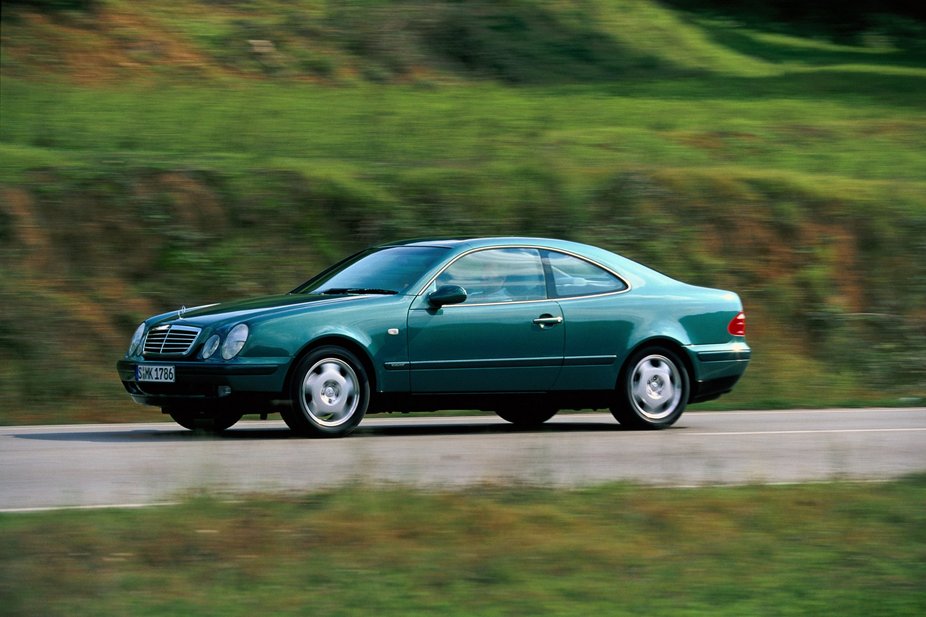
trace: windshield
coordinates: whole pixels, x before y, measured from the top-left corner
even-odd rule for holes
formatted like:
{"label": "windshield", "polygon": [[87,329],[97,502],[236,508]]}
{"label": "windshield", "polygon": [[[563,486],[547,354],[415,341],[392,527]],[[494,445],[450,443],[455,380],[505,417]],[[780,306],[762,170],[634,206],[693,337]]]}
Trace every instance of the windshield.
{"label": "windshield", "polygon": [[367,250],[348,258],[326,270],[291,292],[295,294],[404,294],[445,254],[447,249],[439,247],[397,246]]}

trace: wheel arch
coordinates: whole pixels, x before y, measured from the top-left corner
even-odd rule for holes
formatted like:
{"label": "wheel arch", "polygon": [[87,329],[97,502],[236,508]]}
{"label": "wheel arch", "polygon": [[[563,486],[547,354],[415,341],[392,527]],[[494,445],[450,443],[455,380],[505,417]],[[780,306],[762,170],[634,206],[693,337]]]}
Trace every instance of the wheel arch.
{"label": "wheel arch", "polygon": [[284,393],[291,392],[293,375],[297,367],[303,358],[315,350],[325,346],[333,346],[340,347],[354,354],[361,362],[370,382],[370,397],[375,396],[377,380],[377,376],[372,359],[364,346],[353,339],[342,335],[327,335],[311,341],[303,346],[293,357],[288,369],[284,384]]}
{"label": "wheel arch", "polygon": [[633,347],[629,351],[623,360],[619,368],[617,380],[614,387],[617,387],[627,367],[628,362],[641,350],[650,347],[657,347],[666,349],[672,352],[680,359],[687,374],[690,386],[689,389],[688,402],[690,402],[694,394],[697,374],[691,358],[684,345],[678,341],[669,337],[663,336],[656,336],[658,337],[649,338],[639,342]]}

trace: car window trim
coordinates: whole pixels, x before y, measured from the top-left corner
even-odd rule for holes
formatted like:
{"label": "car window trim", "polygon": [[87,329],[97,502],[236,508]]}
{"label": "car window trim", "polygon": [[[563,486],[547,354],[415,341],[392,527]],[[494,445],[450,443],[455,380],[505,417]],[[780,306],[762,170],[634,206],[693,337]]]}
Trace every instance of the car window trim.
{"label": "car window trim", "polygon": [[[541,256],[544,266],[545,276],[547,280],[547,292],[549,297],[558,301],[585,298],[601,297],[626,293],[632,289],[630,282],[612,269],[590,259],[572,252],[564,250],[547,248],[541,248]],[[562,296],[556,293],[556,283],[552,271],[552,266],[549,261],[548,256],[543,254],[544,250],[548,253],[557,253],[575,258],[579,260],[601,269],[618,279],[625,287],[621,289],[607,292],[584,294],[572,296]]]}
{"label": "car window trim", "polygon": [[[502,249],[529,249],[538,250],[543,266],[545,282],[548,297],[541,299],[480,303],[448,305],[441,308],[446,309],[480,306],[507,305],[554,301],[566,301],[570,300],[592,298],[623,294],[632,290],[633,288],[630,282],[611,268],[591,259],[571,251],[542,245],[518,244],[507,244],[494,246],[476,247],[468,250],[454,257],[434,274],[415,295],[419,298],[423,296],[440,275],[460,259],[475,252]],[[602,269],[616,277],[626,285],[625,289],[604,293],[559,297],[558,295],[550,296],[550,286],[553,285],[555,291],[555,283],[552,279],[552,274],[549,270],[548,260],[543,256],[542,251],[559,253],[579,259]]]}
{"label": "car window trim", "polygon": [[[544,278],[544,287],[546,290],[547,282],[547,273],[543,263],[543,257],[540,252],[542,249],[538,246],[516,245],[502,245],[496,246],[477,247],[460,254],[454,258],[436,273],[427,283],[424,287],[417,295],[419,296],[423,295],[439,276],[459,260],[466,256],[479,252],[492,250],[523,249],[533,250],[537,252],[537,256],[541,262],[541,268]],[[554,298],[546,297],[526,300],[500,301],[464,303],[444,306],[445,309],[467,307],[522,304],[551,301]]]}

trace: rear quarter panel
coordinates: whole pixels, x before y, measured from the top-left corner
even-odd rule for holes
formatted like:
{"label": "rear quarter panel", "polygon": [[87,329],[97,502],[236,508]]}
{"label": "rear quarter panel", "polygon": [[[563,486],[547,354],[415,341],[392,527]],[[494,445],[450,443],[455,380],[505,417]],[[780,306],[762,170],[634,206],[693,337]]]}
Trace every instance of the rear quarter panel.
{"label": "rear quarter panel", "polygon": [[[689,359],[695,381],[702,378],[703,369],[697,351],[702,348],[725,349],[737,339],[728,333],[727,326],[742,308],[738,296],[730,292],[688,285],[660,275],[651,280],[638,276],[624,274],[632,286],[630,291],[609,296],[561,300],[566,330],[565,357],[563,370],[556,389],[609,389],[615,386],[622,366],[633,352],[648,343],[675,344]],[[606,364],[603,358],[611,358]]]}

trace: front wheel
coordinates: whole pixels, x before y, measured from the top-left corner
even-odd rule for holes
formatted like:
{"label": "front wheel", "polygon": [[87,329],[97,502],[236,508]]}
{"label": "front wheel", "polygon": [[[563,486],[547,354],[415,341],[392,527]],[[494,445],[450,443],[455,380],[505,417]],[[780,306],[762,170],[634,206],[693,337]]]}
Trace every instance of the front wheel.
{"label": "front wheel", "polygon": [[673,351],[659,347],[651,347],[636,353],[627,364],[619,380],[616,393],[617,399],[611,409],[613,416],[624,426],[632,428],[659,429],[668,427],[675,423],[685,410],[690,393],[690,383],[687,371],[682,361]]}
{"label": "front wheel", "polygon": [[370,399],[370,385],[365,368],[356,356],[347,350],[334,346],[316,349],[303,358],[296,367],[291,386],[292,407],[283,411],[283,419],[294,432],[311,435],[337,437],[346,435],[355,429],[365,415]]}

